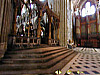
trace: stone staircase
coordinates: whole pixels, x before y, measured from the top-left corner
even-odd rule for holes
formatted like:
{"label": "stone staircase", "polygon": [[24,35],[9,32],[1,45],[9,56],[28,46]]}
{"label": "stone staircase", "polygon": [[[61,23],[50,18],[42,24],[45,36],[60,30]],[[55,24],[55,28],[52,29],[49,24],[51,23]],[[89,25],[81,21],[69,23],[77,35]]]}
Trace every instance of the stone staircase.
{"label": "stone staircase", "polygon": [[47,75],[51,74],[49,75],[54,75],[55,71],[58,70],[62,69],[76,54],[77,56],[77,52],[76,52],[72,50],[67,49],[62,47],[48,47],[44,48],[33,49],[23,50],[13,50],[6,52],[5,56],[2,60],[1,58],[0,65],[0,75]]}

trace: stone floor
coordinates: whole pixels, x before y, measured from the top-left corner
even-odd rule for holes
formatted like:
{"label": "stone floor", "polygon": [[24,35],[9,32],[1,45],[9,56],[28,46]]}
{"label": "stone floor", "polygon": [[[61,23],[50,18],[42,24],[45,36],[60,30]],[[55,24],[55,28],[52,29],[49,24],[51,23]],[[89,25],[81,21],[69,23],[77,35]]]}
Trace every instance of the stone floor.
{"label": "stone floor", "polygon": [[79,52],[77,56],[71,61],[70,60],[69,64],[66,65],[65,68],[64,68],[60,71],[65,72],[60,75],[63,75],[65,75],[63,74],[68,75],[69,72],[69,75],[100,75],[100,49],[94,48],[81,48],[83,47],[79,48],[78,47],[74,49],[72,50],[74,50],[78,52]]}

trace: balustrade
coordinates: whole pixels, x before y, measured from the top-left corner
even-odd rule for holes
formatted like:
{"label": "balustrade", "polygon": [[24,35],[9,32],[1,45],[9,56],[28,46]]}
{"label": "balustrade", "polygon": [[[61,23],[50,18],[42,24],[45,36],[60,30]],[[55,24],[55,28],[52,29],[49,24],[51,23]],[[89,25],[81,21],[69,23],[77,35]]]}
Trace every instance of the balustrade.
{"label": "balustrade", "polygon": [[49,40],[49,45],[54,46],[55,46],[59,45],[59,41],[54,39],[50,39],[52,40]]}
{"label": "balustrade", "polygon": [[[14,36],[10,36],[9,39],[9,43],[10,41],[9,45],[12,45],[12,47],[16,49],[19,48],[31,48],[35,45],[40,45],[41,40],[39,38],[33,37],[28,37]],[[11,44],[11,43],[12,43],[13,44]]]}

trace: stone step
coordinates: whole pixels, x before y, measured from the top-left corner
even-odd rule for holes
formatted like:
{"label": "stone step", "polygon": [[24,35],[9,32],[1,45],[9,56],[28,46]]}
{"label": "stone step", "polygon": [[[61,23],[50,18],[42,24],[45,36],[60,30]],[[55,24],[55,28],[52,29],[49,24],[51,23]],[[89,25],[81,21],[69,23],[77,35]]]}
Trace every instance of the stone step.
{"label": "stone step", "polygon": [[1,70],[0,75],[55,75],[55,73],[45,73],[48,72],[52,72],[47,69],[45,69],[39,70],[41,69],[37,69],[35,70],[31,70],[27,71],[29,70],[16,71],[2,71]]}
{"label": "stone step", "polygon": [[52,55],[44,58],[37,58],[39,59],[35,58],[26,58],[20,59],[22,58],[16,59],[3,59],[2,62],[7,62],[5,61],[9,62],[10,62],[10,61],[14,63],[14,62],[18,63],[19,62],[23,62],[27,61],[25,62],[29,61],[33,61],[33,63],[44,63],[56,58],[59,56],[60,56],[69,52],[71,52],[71,50],[68,50],[55,54]]}
{"label": "stone step", "polygon": [[[6,67],[5,65],[5,68],[1,66],[0,67],[0,71],[8,70],[6,71],[11,70],[15,71],[18,70],[23,70],[27,69],[25,70],[38,69],[47,69],[52,67],[61,61],[62,61],[73,53],[75,52],[73,51],[70,52],[66,54],[63,54],[63,55],[49,61],[45,63],[33,63],[35,64],[31,63],[32,64],[34,65],[29,66],[31,67],[24,65],[23,67],[21,66],[16,66],[18,67],[12,66],[7,67],[9,66]],[[19,64],[17,63],[13,62],[15,63],[13,64]],[[28,64],[26,61],[24,64],[27,63]],[[33,62],[34,62],[34,61],[33,60]],[[23,64],[23,63],[22,62],[22,64]]]}
{"label": "stone step", "polygon": [[15,55],[11,56],[5,56],[4,60],[5,59],[23,59],[27,58],[25,59],[30,58],[37,58],[35,59],[39,58],[37,59],[41,58],[39,59],[44,58],[51,56],[55,56],[53,55],[61,53],[65,51],[69,51],[71,50],[62,49],[62,50],[51,52],[46,53],[42,54],[23,54],[17,55],[13,56]]}
{"label": "stone step", "polygon": [[[44,48],[49,47],[54,47],[52,46],[46,45],[47,44],[43,44],[41,45],[35,45],[31,48],[21,48],[23,49],[16,48],[12,49],[14,48],[10,49],[7,50],[9,51],[16,51],[20,50],[20,51],[32,49]],[[58,46],[54,46],[55,47],[60,47]]]}
{"label": "stone step", "polygon": [[64,53],[58,53],[45,58],[40,58],[40,60],[36,58],[26,59],[4,59],[3,58],[2,63],[8,63],[10,64],[13,63],[11,64],[16,63],[23,63],[23,64],[27,62],[28,63],[44,63],[56,58],[59,56],[63,56],[63,54],[68,54],[66,53],[71,52],[71,50],[67,51],[62,52]]}
{"label": "stone step", "polygon": [[55,71],[60,70],[65,66],[67,65],[65,64],[68,64],[78,53],[77,52],[73,52],[72,54],[68,56],[64,59],[60,61],[60,62],[56,64],[52,67],[50,69],[52,70],[48,73],[55,73]]}
{"label": "stone step", "polygon": [[65,49],[67,48],[58,47],[54,48],[53,47],[49,47],[47,48],[43,48],[37,49],[33,49],[22,51],[9,51],[5,53],[8,54],[14,54],[12,55],[19,54],[34,54],[32,53],[37,54],[41,54],[54,51],[56,50]]}
{"label": "stone step", "polygon": [[57,70],[61,69],[74,57],[75,57],[76,54],[77,56],[77,52],[74,51],[70,49],[71,50],[61,47],[48,47],[44,48],[32,49],[27,50],[29,49],[25,50],[20,50],[10,51],[6,52],[5,56],[0,62],[1,62],[0,67],[0,75],[36,75],[34,74],[40,75],[38,74],[43,75],[47,75],[51,74],[52,75],[56,75],[53,73]]}
{"label": "stone step", "polygon": [[35,53],[31,54],[19,54],[11,55],[13,54],[8,55],[10,54],[7,55],[6,54],[4,58],[8,58],[6,59],[13,58],[17,58],[15,59],[20,58],[42,58],[47,57],[51,55],[56,54],[60,52],[67,51],[65,50],[70,51],[67,49],[59,49],[61,50],[57,50],[46,53],[40,54],[33,54]]}
{"label": "stone step", "polygon": [[[47,69],[36,69],[32,70],[34,69],[30,70],[20,70],[12,71],[14,70],[8,71],[0,71],[0,75],[25,75],[23,74],[28,75],[40,75],[38,74],[43,75],[55,75],[55,71],[59,69],[61,69],[74,57],[75,57],[76,54],[77,56],[77,52],[72,53],[70,56],[69,56],[64,59],[62,59],[64,60],[58,63],[52,67]],[[63,64],[62,65],[62,63],[63,63]],[[10,65],[9,64],[9,66],[10,66]]]}

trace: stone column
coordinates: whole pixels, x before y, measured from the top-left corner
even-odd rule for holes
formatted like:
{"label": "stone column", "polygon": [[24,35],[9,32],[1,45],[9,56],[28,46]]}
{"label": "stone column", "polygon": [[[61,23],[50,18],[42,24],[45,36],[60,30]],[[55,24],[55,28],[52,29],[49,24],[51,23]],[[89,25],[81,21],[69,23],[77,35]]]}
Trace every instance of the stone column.
{"label": "stone column", "polygon": [[[65,9],[65,1],[64,0],[60,0],[60,9],[59,7],[60,11],[59,10],[60,14],[60,25],[61,25],[59,30],[60,32],[60,42],[61,40],[60,45],[63,46],[64,46],[65,42],[65,39],[67,35],[66,32],[67,27],[64,27],[67,26],[66,22],[67,21],[65,17],[68,16],[64,14],[66,14],[64,7]],[[65,22],[64,23],[64,21],[65,21]],[[65,25],[65,24],[66,24],[66,25]]]}
{"label": "stone column", "polygon": [[[7,28],[9,26],[9,24],[7,24],[7,19],[8,19],[7,11],[8,10],[7,7],[9,3],[8,2],[7,0],[5,0],[1,2],[0,0],[0,4],[1,4],[1,12],[0,12],[0,15],[1,17],[0,17],[0,58],[2,58],[4,56],[4,54],[7,48],[7,42],[6,42],[7,40],[6,39],[7,38],[6,35],[7,35]],[[7,26],[8,25],[8,26]]]}
{"label": "stone column", "polygon": [[73,15],[72,17],[72,41],[74,44],[74,37],[73,33],[74,29],[73,27],[74,23],[73,24],[74,19],[73,21]]}
{"label": "stone column", "polygon": [[60,25],[58,21],[57,25],[58,23],[57,34],[57,39],[59,42],[59,27]]}
{"label": "stone column", "polygon": [[5,38],[6,33],[6,29],[7,25],[6,27],[7,23],[7,1],[5,1],[4,6],[4,10],[2,15],[3,15],[2,23],[1,34],[1,43],[4,43],[5,41],[6,36]]}
{"label": "stone column", "polygon": [[18,7],[16,5],[14,12],[15,16],[14,14],[14,23],[13,30],[14,28],[13,33],[15,36],[16,34],[16,20]]}
{"label": "stone column", "polygon": [[2,25],[3,21],[2,23],[3,20],[4,8],[5,3],[4,5],[5,0],[1,1],[0,2],[0,9],[1,7],[0,14],[0,38],[1,36],[1,31]]}

